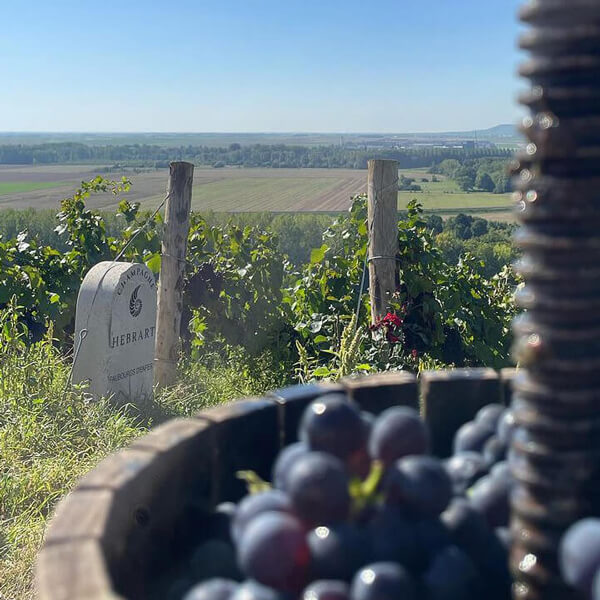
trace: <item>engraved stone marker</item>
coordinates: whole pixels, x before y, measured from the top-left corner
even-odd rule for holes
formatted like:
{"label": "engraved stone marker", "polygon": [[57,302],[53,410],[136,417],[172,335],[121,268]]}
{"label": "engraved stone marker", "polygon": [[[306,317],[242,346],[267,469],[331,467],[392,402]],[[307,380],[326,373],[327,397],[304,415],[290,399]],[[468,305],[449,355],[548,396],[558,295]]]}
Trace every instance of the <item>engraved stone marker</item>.
{"label": "engraved stone marker", "polygon": [[89,382],[88,392],[96,398],[111,395],[119,402],[144,400],[152,396],[157,298],[157,288],[153,273],[143,264],[105,261],[97,264],[88,272],[81,286],[77,300],[74,344],[75,352],[73,374],[73,383]]}

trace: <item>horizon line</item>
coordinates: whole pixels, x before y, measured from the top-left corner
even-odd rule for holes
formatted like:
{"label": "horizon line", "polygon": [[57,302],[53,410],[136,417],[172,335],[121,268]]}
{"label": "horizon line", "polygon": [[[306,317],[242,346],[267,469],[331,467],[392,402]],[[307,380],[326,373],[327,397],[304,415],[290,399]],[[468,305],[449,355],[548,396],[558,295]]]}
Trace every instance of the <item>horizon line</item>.
{"label": "horizon line", "polygon": [[455,129],[423,131],[347,131],[343,132],[339,131],[159,131],[141,130],[137,131],[97,130],[0,130],[0,135],[41,134],[59,134],[63,135],[70,134],[107,135],[111,134],[124,135],[140,134],[149,135],[408,135],[454,133],[468,133],[488,130],[503,126],[513,126],[516,130],[517,125],[512,123],[500,123],[489,127],[468,129]]}

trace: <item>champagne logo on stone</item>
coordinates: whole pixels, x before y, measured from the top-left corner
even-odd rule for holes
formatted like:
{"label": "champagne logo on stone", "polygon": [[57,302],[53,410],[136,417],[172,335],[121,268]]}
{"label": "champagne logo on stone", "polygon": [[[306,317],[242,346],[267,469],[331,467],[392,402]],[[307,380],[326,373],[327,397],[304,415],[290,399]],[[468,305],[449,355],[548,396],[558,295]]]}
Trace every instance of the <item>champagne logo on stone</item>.
{"label": "champagne logo on stone", "polygon": [[137,317],[140,315],[143,305],[141,299],[138,298],[138,292],[141,286],[140,283],[133,291],[129,303],[129,310],[132,317]]}

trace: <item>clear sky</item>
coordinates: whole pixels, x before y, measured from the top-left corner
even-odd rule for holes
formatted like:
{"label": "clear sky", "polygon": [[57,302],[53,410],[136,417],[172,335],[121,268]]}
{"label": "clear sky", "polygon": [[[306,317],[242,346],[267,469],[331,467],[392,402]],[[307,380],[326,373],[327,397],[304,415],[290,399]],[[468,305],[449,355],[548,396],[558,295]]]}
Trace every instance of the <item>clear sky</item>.
{"label": "clear sky", "polygon": [[26,3],[0,0],[0,131],[74,131],[397,132],[478,129],[515,121],[520,113],[515,104],[516,93],[523,85],[514,73],[520,57],[516,50],[518,0],[181,0],[174,2],[151,0],[30,0]]}

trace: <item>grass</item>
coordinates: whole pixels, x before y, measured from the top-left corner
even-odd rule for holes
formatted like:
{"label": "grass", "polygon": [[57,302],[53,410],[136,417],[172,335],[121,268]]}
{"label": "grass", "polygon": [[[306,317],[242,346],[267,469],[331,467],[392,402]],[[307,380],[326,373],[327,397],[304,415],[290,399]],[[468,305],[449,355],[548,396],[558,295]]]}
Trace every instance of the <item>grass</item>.
{"label": "grass", "polygon": [[431,212],[449,213],[449,214],[461,212],[474,213],[493,213],[497,211],[505,213],[512,209],[511,194],[496,194],[484,192],[463,192],[453,180],[444,180],[436,182],[421,182],[417,176],[416,183],[422,187],[423,192],[414,192],[402,191],[398,193],[399,208],[404,208],[409,200],[415,198],[422,203],[425,210]]}
{"label": "grass", "polygon": [[4,182],[0,181],[0,195],[14,194],[23,193],[63,186],[66,182],[39,182],[17,181]]}
{"label": "grass", "polygon": [[107,401],[89,403],[79,391],[65,391],[70,365],[49,338],[27,348],[16,336],[6,338],[0,337],[0,599],[28,600],[33,597],[32,570],[36,554],[42,542],[45,526],[56,502],[74,486],[78,478],[92,468],[106,455],[119,449],[154,425],[171,417],[192,414],[205,407],[241,396],[259,394],[284,382],[263,365],[252,365],[244,370],[241,357],[229,366],[207,360],[181,365],[181,384],[163,393],[151,404],[144,406],[130,405],[118,408]]}

